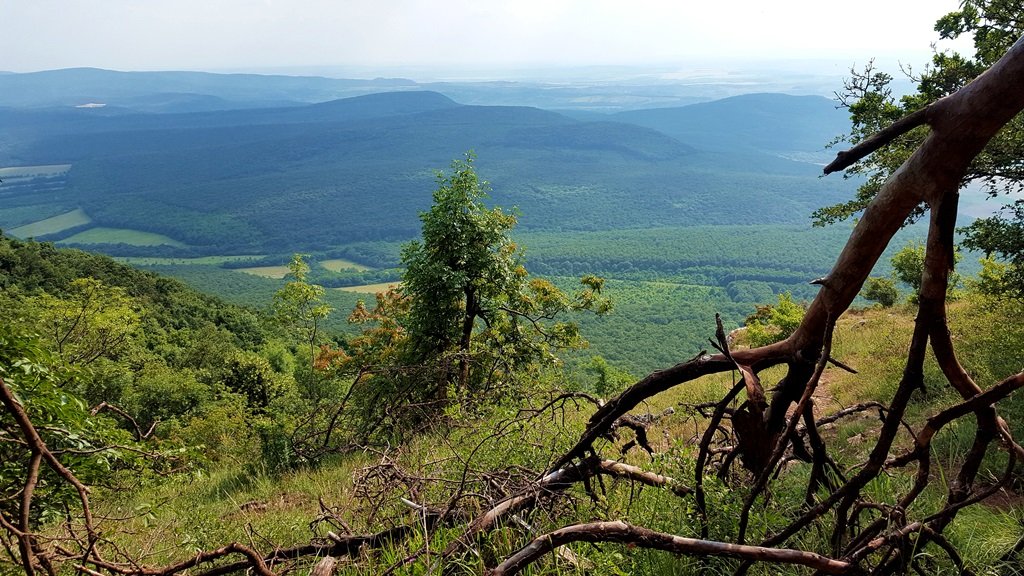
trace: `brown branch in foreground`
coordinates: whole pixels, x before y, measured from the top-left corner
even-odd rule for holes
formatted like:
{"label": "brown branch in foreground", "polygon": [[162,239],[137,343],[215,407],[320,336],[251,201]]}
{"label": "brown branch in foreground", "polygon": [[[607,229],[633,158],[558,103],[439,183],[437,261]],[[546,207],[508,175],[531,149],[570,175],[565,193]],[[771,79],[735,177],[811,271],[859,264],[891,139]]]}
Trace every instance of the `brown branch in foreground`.
{"label": "brown branch in foreground", "polygon": [[247,560],[219,567],[203,574],[225,574],[234,573],[249,569],[260,576],[276,576],[268,567],[268,561],[251,548],[240,543],[232,543],[217,549],[200,552],[186,560],[160,568],[153,568],[138,566],[128,567],[101,560],[93,556],[81,562],[78,568],[83,569],[85,564],[92,565],[116,574],[135,576],[171,576],[192,569],[209,562],[235,554],[244,556]]}
{"label": "brown branch in foreground", "polygon": [[534,485],[527,489],[500,501],[489,510],[478,516],[471,522],[463,534],[449,545],[442,554],[447,557],[470,547],[476,535],[490,530],[503,519],[536,506],[541,498],[564,491],[576,483],[582,482],[597,474],[604,474],[633,481],[650,486],[666,488],[681,497],[688,495],[693,491],[672,478],[643,470],[637,467],[620,462],[608,460],[601,460],[595,456],[591,456],[578,463],[559,470],[546,476]]}
{"label": "brown branch in foreground", "polygon": [[686,555],[723,556],[748,560],[807,566],[826,574],[845,574],[853,572],[851,564],[812,553],[796,550],[739,545],[715,541],[681,537],[615,521],[572,525],[541,536],[508,558],[494,569],[488,572],[489,576],[513,576],[557,547],[573,542],[614,542],[661,550]]}
{"label": "brown branch in foreground", "polygon": [[834,160],[824,168],[824,174],[827,175],[844,169],[893,141],[900,136],[919,126],[926,124],[929,120],[929,115],[933,105],[929,105],[906,116],[862,141],[851,149],[839,152]]}
{"label": "brown branch in foreground", "polygon": [[22,552],[26,571],[29,575],[33,574],[32,565],[33,548],[35,544],[35,536],[28,532],[27,520],[33,492],[38,481],[39,460],[43,461],[65,481],[77,490],[82,507],[85,527],[88,537],[86,552],[90,552],[95,544],[96,536],[90,503],[88,495],[89,489],[68,469],[49,450],[22,406],[2,378],[0,378],[0,401],[17,424],[32,455],[33,469],[30,473],[24,487],[24,497],[22,503],[22,533],[18,537],[20,542],[24,541],[27,546]]}
{"label": "brown branch in foreground", "polygon": [[153,433],[160,422],[159,420],[154,421],[146,432],[143,432],[137,421],[128,412],[117,406],[104,401],[90,410],[90,415],[94,416],[103,411],[109,411],[121,416],[131,423],[136,433],[136,439],[140,442],[149,438]]}

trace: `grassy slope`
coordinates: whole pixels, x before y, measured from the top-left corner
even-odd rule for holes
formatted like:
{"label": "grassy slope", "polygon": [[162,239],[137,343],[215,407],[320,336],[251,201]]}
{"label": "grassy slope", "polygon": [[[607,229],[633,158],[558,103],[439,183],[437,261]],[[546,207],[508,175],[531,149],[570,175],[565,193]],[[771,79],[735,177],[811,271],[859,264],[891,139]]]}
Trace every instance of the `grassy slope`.
{"label": "grassy slope", "polygon": [[[143,528],[141,518],[127,524],[139,535],[124,538],[126,550],[151,553],[150,562],[157,564],[182,557],[182,549],[211,548],[231,540],[245,541],[247,524],[278,545],[305,542],[312,536],[306,523],[319,515],[318,499],[337,510],[356,532],[380,529],[390,521],[414,521],[414,516],[397,504],[397,498],[411,496],[406,487],[385,493],[379,515],[368,521],[369,502],[356,496],[354,485],[365,467],[381,461],[381,454],[368,453],[349,456],[318,470],[300,471],[273,479],[239,466],[230,466],[202,479],[177,480],[126,499],[108,498],[102,509],[114,517],[141,506],[153,515],[144,522],[158,529]],[[539,418],[503,437],[492,433],[513,412],[505,410],[471,426],[422,437],[408,445],[390,449],[387,455],[411,473],[434,477],[457,477],[462,471],[461,458],[472,456],[472,468],[514,470],[515,465],[542,468],[548,457],[574,438],[591,410],[585,405],[554,418]],[[837,329],[834,356],[861,370],[859,377],[831,368],[827,372],[819,404],[824,412],[860,401],[887,398],[901,374],[903,356],[913,321],[913,309],[864,310],[844,316]],[[1021,308],[990,308],[983,304],[961,302],[951,306],[951,325],[966,365],[984,387],[1021,368],[1024,326],[995,320],[1022,313]],[[634,452],[629,459],[647,468],[685,480],[692,472],[694,424],[679,405],[717,399],[729,385],[729,376],[721,374],[665,392],[636,412],[656,412],[673,405],[678,412],[652,428],[650,436],[660,454],[653,461]],[[540,513],[529,519],[539,530],[589,518],[613,517],[685,535],[695,534],[692,519],[676,499],[653,489],[638,490],[615,482],[606,484],[607,494],[597,507],[579,492],[576,513],[563,508],[556,519]],[[998,506],[979,505],[962,513],[946,533],[973,569],[984,570],[1023,534],[1024,505],[1006,499]],[[595,574],[641,573],[646,574],[701,573],[701,566],[669,555],[609,546],[598,549],[580,544],[575,551],[596,564]],[[841,446],[840,465],[848,465],[863,456],[879,423],[871,414],[822,429],[828,443]],[[712,535],[726,536],[735,521],[735,510],[724,503],[742,496],[712,482],[709,497],[714,511]],[[776,516],[790,504],[798,506],[803,492],[789,493],[783,481],[775,490],[772,504],[751,523],[756,534],[780,519]],[[915,399],[909,420],[916,428],[925,416],[955,401],[953,395],[935,383],[928,394]],[[373,573],[423,545],[415,538],[404,549],[389,550],[347,566],[345,573]],[[953,426],[935,442],[938,457],[956,460],[971,441],[966,429]],[[884,495],[908,486],[911,478],[893,473],[870,485],[868,491]],[[938,477],[912,514],[922,514],[944,500],[944,479]],[[1019,434],[1024,417],[1024,396],[1007,400],[1000,409]],[[980,477],[987,481],[1002,470],[1003,456],[994,453]],[[444,492],[428,481],[418,488],[421,499],[441,498]],[[927,373],[928,382],[937,382],[937,370],[930,364]],[[498,540],[513,539],[508,545],[522,545],[510,531]],[[603,453],[614,458],[618,450],[606,445]],[[803,464],[792,469],[792,476],[800,478]],[[450,533],[430,543],[435,550]],[[417,573],[423,567],[415,563],[409,573]],[[822,546],[813,540],[801,543],[805,546]],[[776,377],[775,373],[762,375],[767,382]],[[182,543],[179,548],[165,546],[167,542]]]}

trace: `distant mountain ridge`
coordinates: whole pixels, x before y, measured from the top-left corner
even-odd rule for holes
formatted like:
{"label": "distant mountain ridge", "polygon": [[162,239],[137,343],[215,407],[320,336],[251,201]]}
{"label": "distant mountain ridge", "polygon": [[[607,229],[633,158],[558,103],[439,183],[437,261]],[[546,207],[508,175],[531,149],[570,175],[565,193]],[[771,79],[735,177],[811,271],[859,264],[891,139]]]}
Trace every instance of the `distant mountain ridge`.
{"label": "distant mountain ridge", "polygon": [[382,91],[416,88],[416,83],[406,79],[379,79],[367,80],[326,78],[322,77],[245,74],[223,74],[184,71],[156,72],[127,72],[90,68],[71,68],[0,76],[0,106],[17,107],[75,106],[92,102],[139,110],[156,106],[150,99],[165,98],[169,95],[213,97],[220,100],[210,100],[211,110],[273,106],[285,103],[311,103]]}
{"label": "distant mountain ridge", "polygon": [[622,112],[612,115],[615,120],[633,123],[661,131],[684,142],[701,142],[705,147],[719,149],[753,149],[765,151],[823,151],[828,142],[849,129],[849,114],[837,108],[835,101],[819,96],[798,96],[758,93],[738,96],[680,107],[658,108]]}
{"label": "distant mountain ridge", "polygon": [[667,81],[656,71],[640,71],[634,76],[627,74],[616,81],[600,80],[589,81],[575,75],[565,78],[545,73],[541,79],[508,81],[434,80],[418,82],[407,78],[345,78],[302,75],[213,73],[209,72],[167,71],[126,72],[91,68],[71,68],[58,70],[0,75],[0,107],[69,107],[87,104],[103,104],[109,108],[151,113],[164,113],[292,106],[387,91],[426,90],[439,92],[463,104],[480,105],[522,105],[571,112],[590,112],[608,114],[626,110],[679,106],[719,99],[749,91],[810,93],[827,94],[834,81],[824,77],[809,77],[805,74],[774,76],[762,70],[741,72],[744,82],[736,83],[736,75],[722,72],[720,76],[705,76],[689,81],[685,75]]}

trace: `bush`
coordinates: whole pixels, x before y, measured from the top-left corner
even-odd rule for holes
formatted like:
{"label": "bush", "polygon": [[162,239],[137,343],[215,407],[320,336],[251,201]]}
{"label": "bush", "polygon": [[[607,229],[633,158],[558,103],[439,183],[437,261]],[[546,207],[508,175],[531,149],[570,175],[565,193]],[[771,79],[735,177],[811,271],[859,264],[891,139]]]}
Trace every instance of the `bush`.
{"label": "bush", "polygon": [[258,354],[253,352],[239,352],[229,362],[223,381],[224,385],[231,391],[242,395],[247,398],[249,404],[255,411],[265,411],[273,401],[286,395],[294,386],[290,380],[274,371],[269,361]]}
{"label": "bush", "polygon": [[883,307],[887,308],[896,304],[900,298],[900,293],[892,279],[879,277],[871,277],[868,280],[862,294],[865,299],[879,303]]}
{"label": "bush", "polygon": [[210,389],[205,385],[200,383],[190,371],[170,368],[160,364],[151,363],[145,367],[123,397],[124,408],[134,416],[140,427],[146,430],[156,421],[166,421],[190,415],[211,398]]}
{"label": "bush", "polygon": [[800,323],[806,311],[803,306],[793,301],[791,293],[786,292],[779,295],[777,304],[758,307],[756,312],[746,319],[748,344],[752,347],[762,346],[783,340],[793,333]]}

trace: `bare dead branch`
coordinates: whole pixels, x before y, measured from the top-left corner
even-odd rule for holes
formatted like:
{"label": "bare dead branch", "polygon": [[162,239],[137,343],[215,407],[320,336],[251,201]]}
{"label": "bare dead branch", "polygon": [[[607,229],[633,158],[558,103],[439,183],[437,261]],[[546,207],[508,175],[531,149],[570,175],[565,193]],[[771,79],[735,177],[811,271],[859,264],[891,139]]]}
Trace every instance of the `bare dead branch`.
{"label": "bare dead branch", "polygon": [[824,168],[824,174],[827,175],[844,169],[888,144],[900,136],[919,126],[929,123],[929,116],[932,106],[927,106],[902,118],[888,127],[876,133],[848,150],[839,152],[834,160]]}
{"label": "bare dead branch", "polygon": [[491,576],[513,576],[557,547],[573,542],[615,542],[662,550],[684,555],[723,556],[748,560],[807,566],[827,574],[848,574],[852,567],[849,563],[828,558],[814,553],[795,550],[742,545],[676,536],[616,521],[574,525],[540,536],[511,556],[494,569],[487,573]]}

